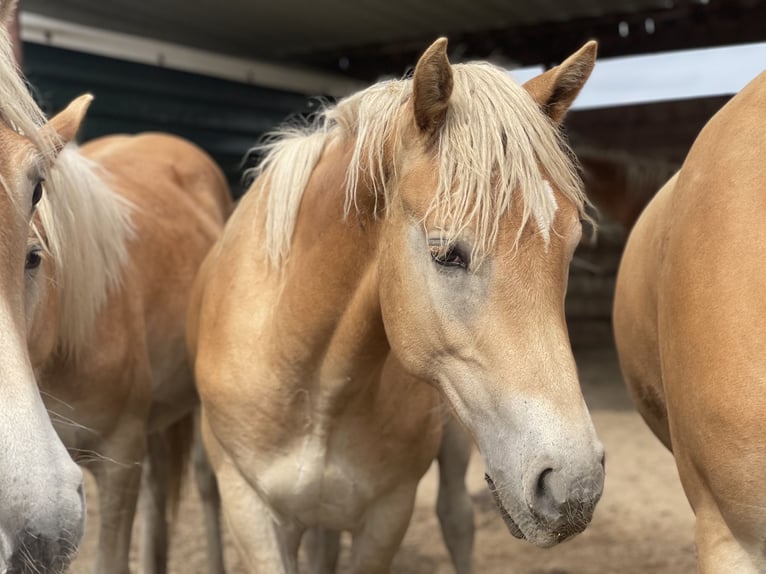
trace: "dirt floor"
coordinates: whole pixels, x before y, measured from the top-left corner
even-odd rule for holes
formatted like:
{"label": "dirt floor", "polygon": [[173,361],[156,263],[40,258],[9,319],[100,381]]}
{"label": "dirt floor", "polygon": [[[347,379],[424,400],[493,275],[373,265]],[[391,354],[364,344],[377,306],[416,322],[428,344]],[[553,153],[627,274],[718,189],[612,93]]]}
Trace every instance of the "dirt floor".
{"label": "dirt floor", "polygon": [[[693,517],[681,488],[672,457],[652,435],[634,410],[621,382],[615,356],[611,349],[578,353],[582,384],[598,433],[606,448],[607,458],[605,491],[592,523],[583,534],[553,549],[541,550],[511,537],[496,510],[483,480],[483,467],[478,455],[473,458],[468,478],[469,487],[474,499],[477,530],[473,569],[478,574],[512,573],[523,574],[681,574],[694,572]],[[421,483],[416,507],[408,533],[395,561],[393,572],[405,574],[447,574],[453,572],[440,532],[434,508],[437,481],[433,467]],[[196,492],[187,486],[172,542],[170,572],[174,574],[203,574],[207,571],[202,519]],[[90,573],[96,545],[97,518],[95,504],[91,503],[88,530],[79,557],[70,571],[74,573]],[[245,573],[231,542],[226,540],[227,571],[231,574]],[[95,500],[94,484],[89,481],[87,493],[91,501]]]}

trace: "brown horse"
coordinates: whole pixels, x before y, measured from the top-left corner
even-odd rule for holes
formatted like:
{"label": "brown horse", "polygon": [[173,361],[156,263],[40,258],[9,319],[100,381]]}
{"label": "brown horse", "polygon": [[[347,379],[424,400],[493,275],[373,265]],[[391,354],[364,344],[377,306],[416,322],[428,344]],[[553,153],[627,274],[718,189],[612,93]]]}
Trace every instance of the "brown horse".
{"label": "brown horse", "polygon": [[766,243],[764,188],[766,183],[763,158],[766,150],[763,133],[766,104],[766,74],[761,74],[720,110],[701,131],[680,170],[651,201],[630,235],[619,271],[614,310],[614,328],[624,378],[644,419],[675,457],[683,487],[696,516],[696,539],[699,573],[761,573],[766,571],[766,489],[757,474],[766,461],[766,442],[762,433],[766,408],[766,361],[761,358],[766,341],[763,257]]}
{"label": "brown horse", "polygon": [[[44,260],[38,273],[42,293],[34,315],[31,351],[49,411],[55,414],[54,425],[75,459],[93,472],[98,486],[101,521],[97,572],[127,572],[132,523],[144,458],[152,453],[147,495],[154,500],[155,521],[165,522],[163,481],[167,475],[180,472],[184,460],[177,461],[174,469],[165,469],[160,432],[192,413],[197,401],[184,341],[184,322],[191,285],[199,265],[221,229],[231,205],[227,185],[219,169],[205,153],[188,142],[161,133],[132,136],[113,136],[91,141],[80,149],[64,149],[50,180],[47,204],[41,205],[38,232]],[[149,529],[144,572],[164,569],[164,531]],[[176,444],[167,453],[182,457],[190,449],[191,424],[186,445]]]}
{"label": "brown horse", "polygon": [[[134,136],[114,136],[92,141],[80,149],[64,147],[46,178],[46,191],[34,218],[26,256],[27,308],[26,314],[30,361],[57,432],[75,459],[94,473],[98,486],[101,522],[96,570],[101,573],[128,573],[128,557],[133,519],[145,456],[152,454],[149,499],[163,507],[155,509],[144,572],[164,569],[164,485],[157,481],[180,471],[182,460],[178,459],[175,472],[164,460],[160,433],[184,417],[191,419],[197,398],[186,350],[184,324],[191,285],[201,261],[220,232],[231,207],[228,187],[220,170],[204,152],[186,141],[160,133]],[[16,114],[5,122],[23,134],[33,133],[44,116],[25,89],[14,91]],[[29,154],[29,143],[18,135],[8,135],[7,141],[19,148],[18,172],[3,171],[7,187],[20,185],[21,175],[39,179],[37,164],[20,153]],[[83,96],[53,125],[66,141],[72,138],[91,99]],[[11,63],[10,46],[5,35],[0,43],[0,72],[6,84],[21,81]],[[179,458],[189,451],[192,425],[187,425],[186,444],[170,450]],[[29,210],[18,202],[16,218],[27,219]],[[49,491],[57,493],[70,479]]]}
{"label": "brown horse", "polygon": [[642,211],[662,184],[677,171],[680,166],[674,162],[642,157],[622,152],[613,152],[588,148],[577,148],[576,153],[581,166],[586,193],[600,211],[619,224],[627,233],[631,230]]}
{"label": "brown horse", "polygon": [[547,547],[580,532],[588,523],[603,486],[603,453],[581,395],[564,321],[563,302],[569,261],[580,237],[585,208],[580,182],[556,126],[590,74],[596,56],[593,42],[560,65],[521,87],[502,70],[487,64],[449,65],[444,38],[433,44],[419,60],[412,80],[381,82],[327,109],[308,130],[283,130],[269,146],[257,177],[200,271],[193,296],[188,331],[203,408],[202,431],[221,490],[225,517],[249,570],[272,573],[297,571],[296,551],[305,529],[351,530],[354,572],[387,572],[411,516],[416,487],[439,447],[444,398],[477,443],[486,462],[489,484],[512,534]]}
{"label": "brown horse", "polygon": [[[67,566],[81,538],[85,517],[82,484],[82,472],[72,461],[54,431],[39,394],[27,345],[27,336],[33,334],[30,320],[44,289],[35,278],[36,252],[28,250],[30,223],[43,194],[42,181],[51,174],[51,165],[64,144],[74,137],[88,100],[78,100],[48,123],[30,102],[26,86],[17,73],[6,30],[0,25],[0,136],[0,305],[0,372],[1,377],[0,442],[3,451],[0,463],[0,572],[58,572]],[[0,22],[6,22],[15,5],[4,2],[0,7]]]}

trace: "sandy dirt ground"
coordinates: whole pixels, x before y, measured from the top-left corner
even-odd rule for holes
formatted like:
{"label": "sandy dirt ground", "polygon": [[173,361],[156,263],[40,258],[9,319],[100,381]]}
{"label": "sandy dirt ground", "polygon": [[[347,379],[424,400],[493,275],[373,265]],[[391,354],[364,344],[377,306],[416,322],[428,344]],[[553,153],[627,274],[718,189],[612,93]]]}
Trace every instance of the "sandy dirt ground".
{"label": "sandy dirt ground", "polygon": [[[477,574],[645,574],[690,574],[694,572],[693,517],[681,488],[672,457],[649,431],[634,410],[621,382],[615,356],[611,349],[577,353],[584,393],[600,437],[606,448],[607,457],[605,491],[592,523],[583,534],[553,549],[542,550],[512,538],[495,509],[483,479],[483,466],[478,456],[473,457],[468,477],[469,488],[475,504],[476,534],[474,569]],[[440,532],[435,512],[437,476],[433,467],[420,484],[416,508],[405,540],[395,560],[393,572],[405,574],[447,574],[453,572]],[[192,483],[188,481],[172,541],[170,573],[175,574],[203,574],[207,572],[203,522],[199,502]],[[69,572],[90,574],[95,551],[98,519],[95,503],[91,503],[86,537],[79,556]],[[228,573],[235,574],[245,571],[228,536],[225,551]],[[346,572],[348,538],[344,540],[344,551],[341,558],[341,571]],[[133,548],[133,572],[139,572],[137,561],[137,528]],[[91,502],[96,500],[93,482],[89,480],[87,494]]]}

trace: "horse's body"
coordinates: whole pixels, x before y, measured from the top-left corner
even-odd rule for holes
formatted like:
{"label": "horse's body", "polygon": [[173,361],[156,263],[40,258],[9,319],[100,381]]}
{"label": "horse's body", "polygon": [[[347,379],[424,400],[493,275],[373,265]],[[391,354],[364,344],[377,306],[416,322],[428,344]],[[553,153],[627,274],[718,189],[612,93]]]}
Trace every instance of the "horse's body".
{"label": "horse's body", "polygon": [[614,306],[614,328],[624,377],[641,414],[658,437],[673,451],[684,489],[695,512],[699,571],[707,573],[734,572],[741,574],[766,571],[766,490],[758,474],[766,462],[766,442],[762,435],[766,406],[766,364],[762,356],[766,338],[763,258],[766,247],[766,218],[763,121],[766,110],[766,75],[762,74],[721,109],[701,131],[678,174],[656,195],[638,221],[628,241],[619,273]]}
{"label": "horse's body", "polygon": [[311,130],[282,137],[272,145],[259,174],[200,270],[192,299],[188,331],[203,408],[203,437],[221,488],[225,516],[249,569],[260,572],[295,572],[297,547],[305,529],[351,530],[354,572],[385,572],[407,528],[418,482],[439,449],[444,396],[482,450],[496,499],[512,532],[546,547],[578,532],[587,525],[603,483],[602,453],[580,394],[563,318],[566,271],[579,235],[584,199],[555,127],[591,71],[595,54],[593,44],[522,89],[501,71],[482,65],[450,67],[444,41],[438,41],[421,58],[412,81],[381,83],[338,104]]}
{"label": "horse's body", "polygon": [[[148,437],[191,415],[197,400],[184,340],[184,322],[190,288],[198,267],[222,227],[230,207],[228,188],[220,171],[204,152],[184,140],[159,133],[135,136],[114,136],[92,141],[79,150],[64,150],[58,160],[60,168],[67,166],[75,186],[54,178],[49,183],[50,218],[43,217],[38,223],[39,234],[48,251],[38,280],[46,286],[33,319],[30,349],[41,388],[59,434],[75,459],[94,472],[99,491],[101,523],[97,572],[127,572],[130,535]],[[73,216],[67,224],[57,212],[68,208]],[[173,456],[183,456],[184,445],[175,445]],[[158,472],[159,459],[151,469],[163,481],[166,474]],[[165,507],[157,509],[164,522]]]}

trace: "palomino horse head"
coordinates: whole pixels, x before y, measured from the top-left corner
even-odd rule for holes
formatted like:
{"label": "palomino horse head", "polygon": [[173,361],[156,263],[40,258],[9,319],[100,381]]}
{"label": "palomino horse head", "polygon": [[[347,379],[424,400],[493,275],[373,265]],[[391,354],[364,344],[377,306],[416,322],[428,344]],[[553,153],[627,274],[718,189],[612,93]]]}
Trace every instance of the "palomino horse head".
{"label": "palomino horse head", "polygon": [[449,65],[445,40],[438,40],[417,63],[411,89],[399,96],[401,103],[387,134],[379,138],[385,157],[369,160],[369,173],[379,170],[384,186],[386,220],[382,223],[379,272],[382,316],[393,352],[408,370],[439,387],[477,443],[485,460],[490,487],[512,534],[541,546],[550,546],[585,529],[604,486],[603,448],[598,440],[581,393],[564,317],[564,299],[570,260],[581,235],[581,220],[587,218],[580,181],[556,127],[589,75],[595,61],[596,43],[589,43],[562,64],[520,87],[501,70],[486,64]]}
{"label": "palomino horse head", "polygon": [[[81,471],[69,456],[54,430],[39,394],[28,351],[29,324],[41,286],[35,275],[41,259],[36,247],[29,245],[31,219],[43,192],[42,182],[62,144],[72,139],[90,101],[90,96],[78,98],[63,112],[46,124],[15,69],[4,27],[0,27],[0,94],[2,121],[0,125],[0,370],[0,443],[2,450],[0,461],[0,572],[39,571],[54,572],[64,568],[79,543],[84,523],[84,506]],[[0,6],[1,16],[9,9],[9,2]]]}

